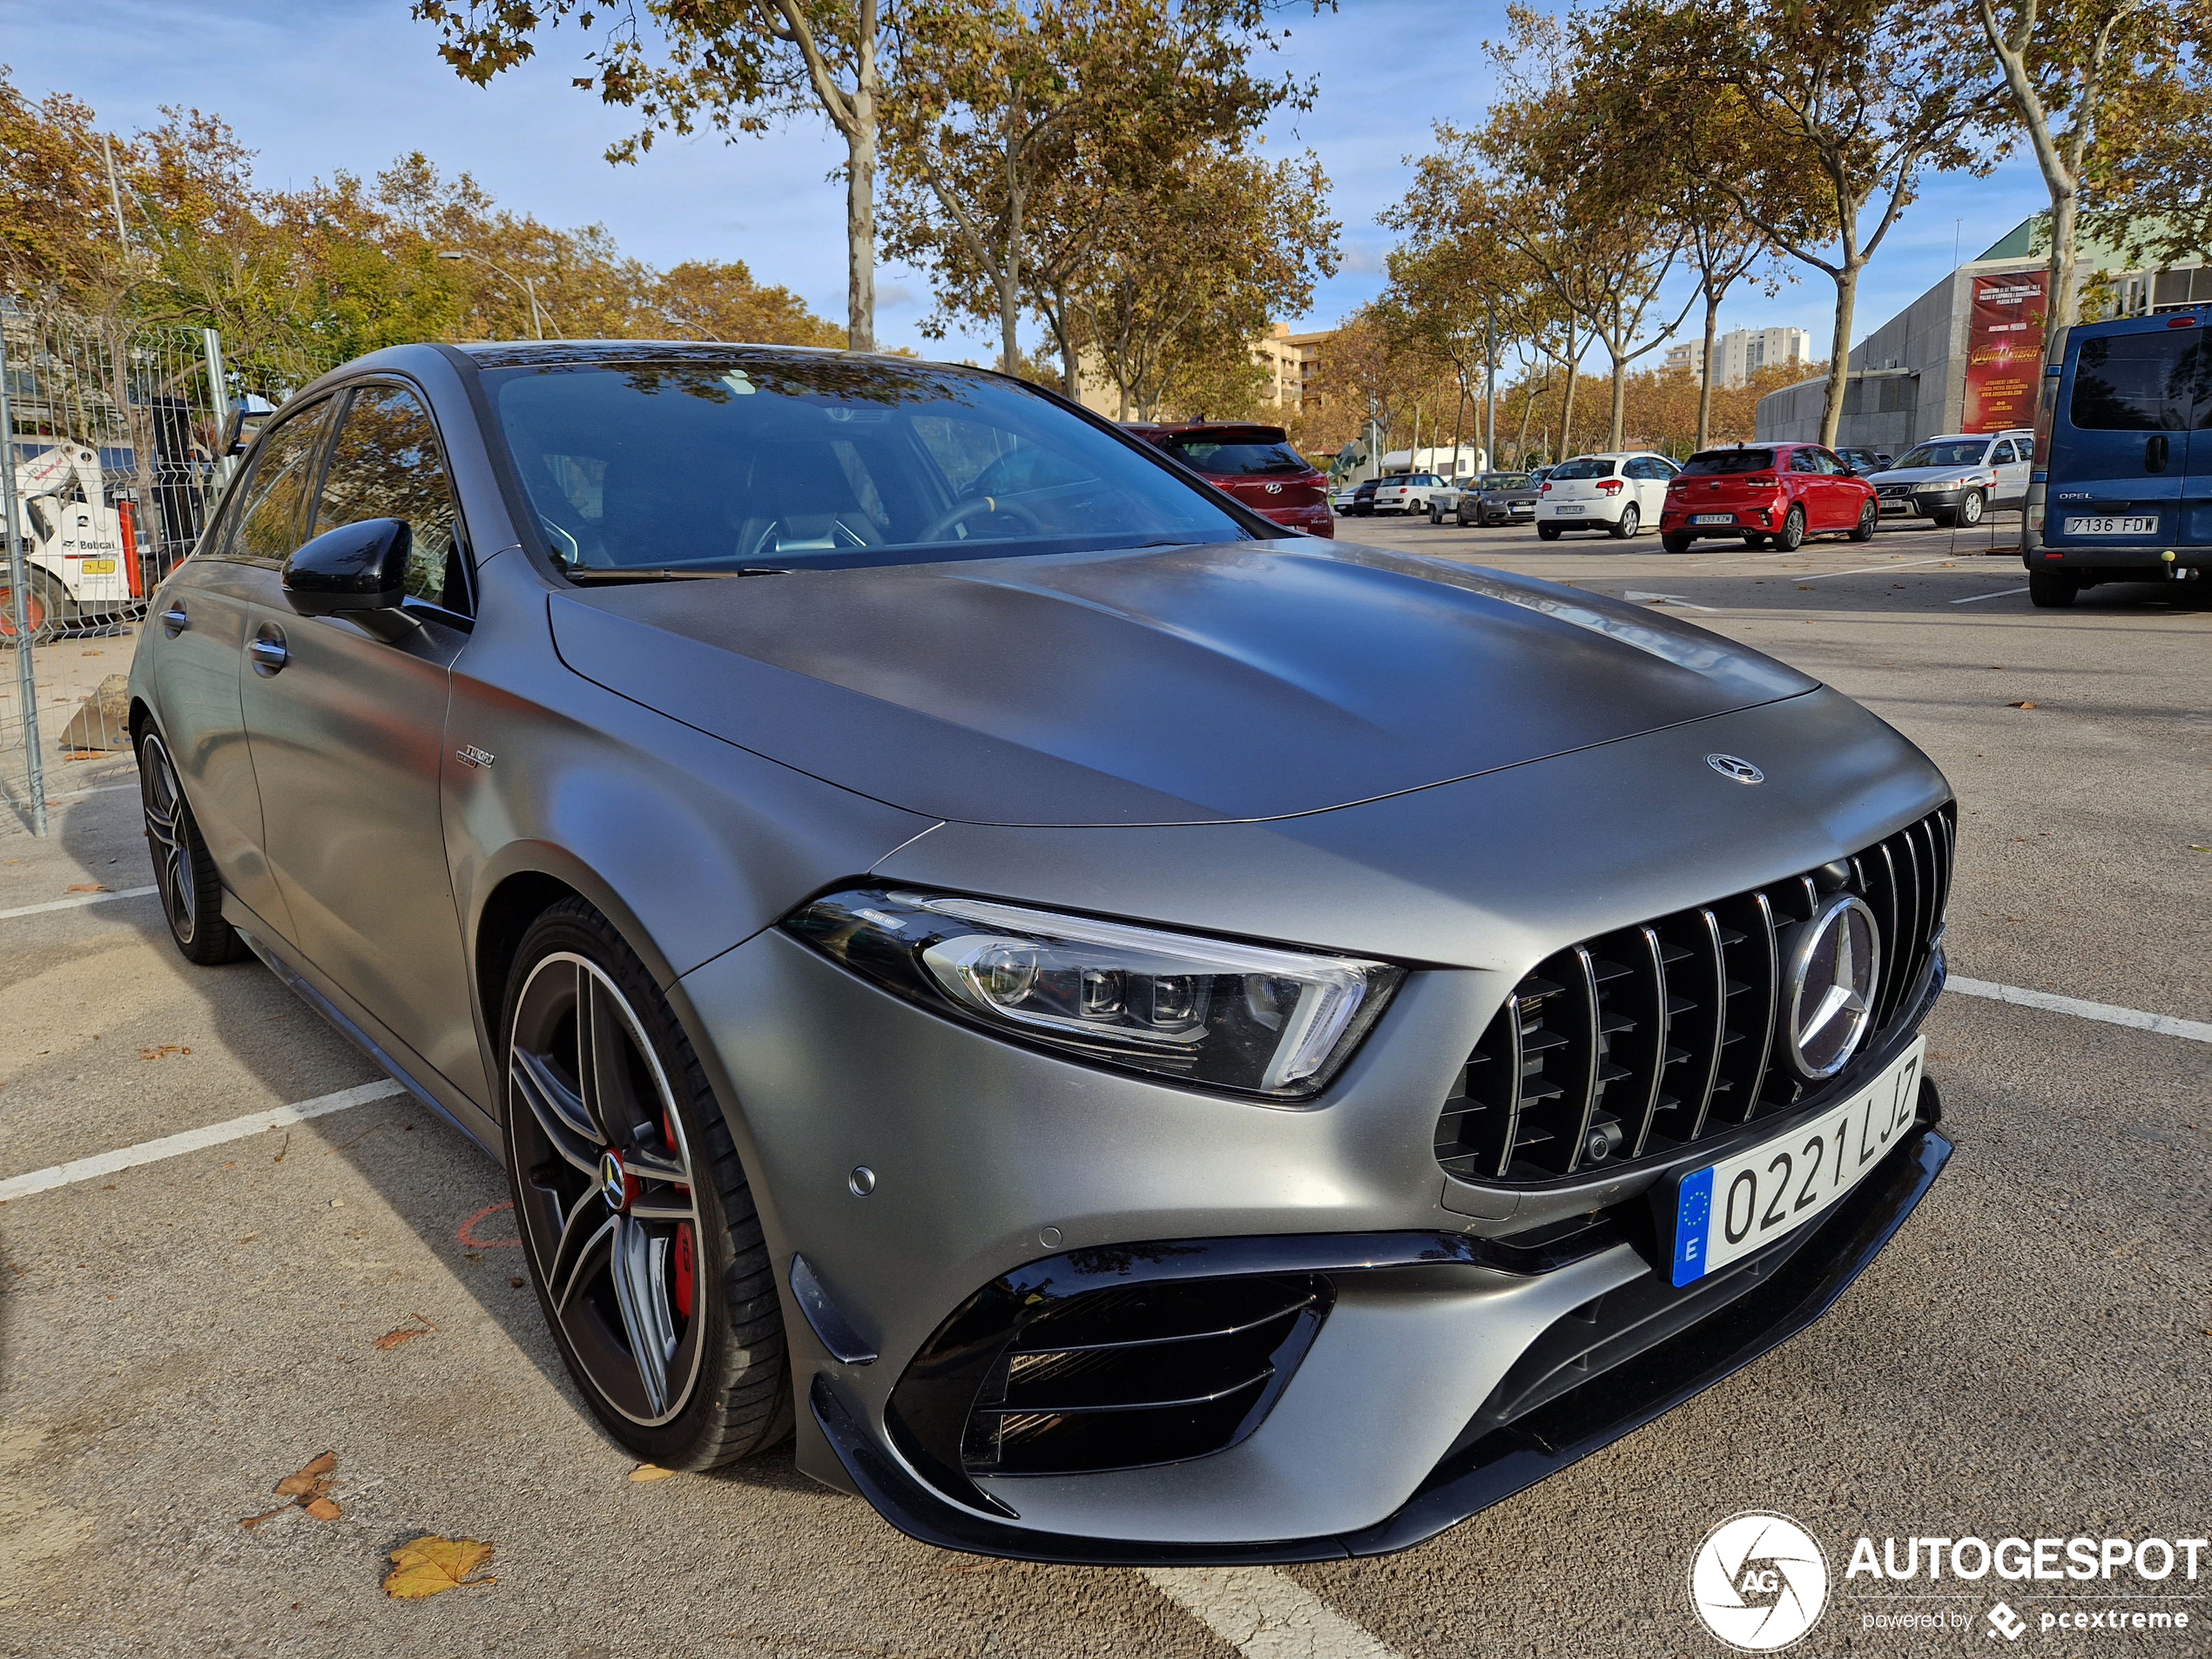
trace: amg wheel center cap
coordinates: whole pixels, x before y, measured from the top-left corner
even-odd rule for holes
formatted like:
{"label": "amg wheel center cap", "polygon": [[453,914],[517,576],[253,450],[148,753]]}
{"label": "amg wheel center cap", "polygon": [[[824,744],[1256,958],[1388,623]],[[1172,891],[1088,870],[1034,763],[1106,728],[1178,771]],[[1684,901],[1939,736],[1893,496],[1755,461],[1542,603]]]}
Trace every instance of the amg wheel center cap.
{"label": "amg wheel center cap", "polygon": [[1817,1080],[1836,1075],[1856,1053],[1871,1024],[1879,961],[1879,934],[1871,909],[1854,894],[1840,893],[1830,896],[1798,929],[1784,963],[1783,1035],[1791,1063],[1806,1078]]}
{"label": "amg wheel center cap", "polygon": [[610,1148],[603,1152],[598,1169],[598,1185],[603,1197],[610,1209],[617,1212],[624,1211],[636,1195],[635,1179],[626,1170],[617,1152]]}

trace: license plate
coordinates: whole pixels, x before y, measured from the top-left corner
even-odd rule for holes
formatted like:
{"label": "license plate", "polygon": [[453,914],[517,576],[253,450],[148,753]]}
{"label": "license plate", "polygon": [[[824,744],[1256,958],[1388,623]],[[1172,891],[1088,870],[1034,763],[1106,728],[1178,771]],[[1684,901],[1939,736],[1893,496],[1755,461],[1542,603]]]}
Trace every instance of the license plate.
{"label": "license plate", "polygon": [[1910,1049],[1863,1090],[1799,1129],[1682,1178],[1677,1192],[1672,1283],[1683,1286],[1773,1242],[1816,1217],[1853,1188],[1898,1142],[1915,1118],[1925,1039],[1917,1039]]}
{"label": "license plate", "polygon": [[2159,522],[2155,516],[2113,516],[2068,517],[2065,522],[2065,533],[2070,535],[2121,535],[2155,534]]}
{"label": "license plate", "polygon": [[1731,524],[1736,522],[1733,513],[1705,513],[1691,515],[1690,522],[1694,524]]}
{"label": "license plate", "polygon": [[1555,504],[1555,511],[1562,515],[1579,515],[1584,510],[1582,507],[1576,505]]}
{"label": "license plate", "polygon": [[101,559],[89,559],[83,561],[79,568],[84,575],[112,576],[117,570],[117,562],[111,558]]}

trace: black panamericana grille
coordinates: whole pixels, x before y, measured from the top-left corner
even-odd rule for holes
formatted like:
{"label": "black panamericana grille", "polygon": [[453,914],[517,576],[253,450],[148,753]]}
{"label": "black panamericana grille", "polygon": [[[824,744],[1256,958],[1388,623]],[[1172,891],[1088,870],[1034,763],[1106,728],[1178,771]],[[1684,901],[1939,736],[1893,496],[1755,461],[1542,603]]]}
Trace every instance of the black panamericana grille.
{"label": "black panamericana grille", "polygon": [[1881,959],[1869,1050],[1902,1015],[1906,995],[1922,976],[1941,927],[1953,866],[1956,809],[1950,805],[1852,856],[1768,886],[1589,939],[1548,958],[1521,981],[1476,1046],[1436,1124],[1435,1155],[1447,1173],[1471,1181],[1541,1182],[1658,1155],[1796,1104],[1807,1090],[1776,1042],[1784,936],[1831,894],[1848,889],[1866,900],[1880,930]]}

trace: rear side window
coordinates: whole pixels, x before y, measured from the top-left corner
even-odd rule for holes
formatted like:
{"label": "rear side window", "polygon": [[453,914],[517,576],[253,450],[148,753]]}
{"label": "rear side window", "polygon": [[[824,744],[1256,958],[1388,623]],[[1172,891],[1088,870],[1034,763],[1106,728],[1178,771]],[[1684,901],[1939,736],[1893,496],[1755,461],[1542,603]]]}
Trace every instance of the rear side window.
{"label": "rear side window", "polygon": [[1771,470],[1776,463],[1773,450],[1763,448],[1746,448],[1703,452],[1692,455],[1683,469],[1684,475],[1724,475]]}
{"label": "rear side window", "polygon": [[260,446],[233,529],[214,556],[270,565],[280,564],[305,539],[302,523],[307,496],[327,431],[331,403],[325,401],[287,419],[267,434]]}
{"label": "rear side window", "polygon": [[1311,469],[1306,461],[1286,442],[1224,442],[1213,438],[1197,435],[1169,439],[1163,446],[1168,453],[1199,471],[1217,475],[1278,475],[1302,474]]}
{"label": "rear side window", "polygon": [[459,536],[456,502],[429,415],[412,392],[396,386],[372,385],[355,388],[347,408],[322,487],[315,523],[318,532],[369,519],[398,517],[409,523],[413,538],[407,590],[408,596],[463,616],[469,614],[468,577]]}
{"label": "rear side window", "polygon": [[2077,361],[2068,417],[2077,428],[2094,430],[2189,430],[2212,426],[2212,351],[2200,328],[2094,338],[2082,341]]}
{"label": "rear side window", "polygon": [[1569,461],[1560,465],[1552,471],[1549,478],[1554,482],[1576,481],[1604,478],[1615,475],[1615,462],[1604,458],[1586,458]]}

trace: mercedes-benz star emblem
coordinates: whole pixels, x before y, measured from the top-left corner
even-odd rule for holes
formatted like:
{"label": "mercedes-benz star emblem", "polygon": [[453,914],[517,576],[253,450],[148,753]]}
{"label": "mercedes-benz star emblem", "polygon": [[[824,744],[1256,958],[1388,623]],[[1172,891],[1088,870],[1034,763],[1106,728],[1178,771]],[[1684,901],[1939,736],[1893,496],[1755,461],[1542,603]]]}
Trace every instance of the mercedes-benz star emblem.
{"label": "mercedes-benz star emblem", "polygon": [[1797,931],[1784,963],[1783,1035],[1791,1062],[1805,1078],[1816,1080],[1832,1076],[1851,1059],[1871,1024],[1880,948],[1878,930],[1872,910],[1854,894],[1831,894]]}
{"label": "mercedes-benz star emblem", "polygon": [[1716,752],[1705,756],[1707,764],[1722,775],[1745,785],[1757,785],[1764,780],[1764,772],[1753,763],[1737,756]]}
{"label": "mercedes-benz star emblem", "polygon": [[625,1210],[631,1197],[631,1179],[617,1152],[611,1148],[604,1151],[599,1164],[598,1183],[602,1196],[610,1209],[617,1212]]}

